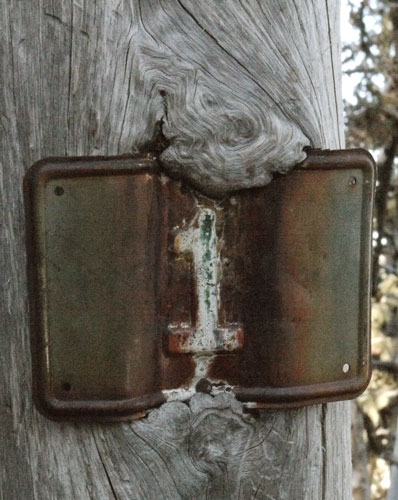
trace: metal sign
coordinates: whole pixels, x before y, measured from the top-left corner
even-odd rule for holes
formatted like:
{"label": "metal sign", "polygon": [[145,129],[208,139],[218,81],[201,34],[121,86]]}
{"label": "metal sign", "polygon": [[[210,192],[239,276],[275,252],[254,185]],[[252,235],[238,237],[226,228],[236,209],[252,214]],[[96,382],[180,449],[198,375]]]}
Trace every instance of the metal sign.
{"label": "metal sign", "polygon": [[165,177],[155,157],[126,157],[51,159],[38,162],[29,170],[25,180],[33,365],[33,392],[38,408],[50,418],[85,418],[115,420],[137,416],[169,399],[187,400],[195,391],[233,391],[248,407],[281,408],[354,397],[366,387],[369,377],[369,300],[371,217],[374,183],[374,164],[370,156],[362,150],[344,151],[313,151],[305,162],[287,176],[279,176],[267,187],[238,192],[222,200],[209,200],[185,184]]}

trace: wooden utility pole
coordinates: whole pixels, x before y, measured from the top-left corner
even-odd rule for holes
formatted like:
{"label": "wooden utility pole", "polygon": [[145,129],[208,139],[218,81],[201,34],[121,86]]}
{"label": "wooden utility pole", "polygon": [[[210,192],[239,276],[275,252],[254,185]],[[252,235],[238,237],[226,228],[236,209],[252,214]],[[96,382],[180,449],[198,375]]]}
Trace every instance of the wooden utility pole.
{"label": "wooden utility pole", "polygon": [[1,195],[0,264],[2,285],[0,291],[0,498],[6,500],[95,499],[146,500],[156,499],[349,500],[351,475],[348,403],[333,403],[285,411],[265,411],[256,416],[244,413],[242,404],[229,395],[196,394],[189,403],[168,402],[141,421],[114,425],[56,423],[46,419],[32,407],[22,192],[23,173],[34,161],[47,156],[102,155],[125,153],[158,148],[165,171],[190,180],[208,192],[265,185],[275,172],[285,172],[304,158],[303,147],[339,149],[344,146],[340,88],[339,17],[338,0],[267,1],[171,0],[0,0],[1,80],[0,191]]}

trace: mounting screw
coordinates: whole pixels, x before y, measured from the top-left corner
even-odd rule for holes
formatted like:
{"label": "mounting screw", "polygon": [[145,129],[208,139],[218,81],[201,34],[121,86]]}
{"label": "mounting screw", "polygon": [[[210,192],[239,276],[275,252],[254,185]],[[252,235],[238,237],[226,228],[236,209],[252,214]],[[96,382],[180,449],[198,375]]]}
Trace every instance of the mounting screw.
{"label": "mounting screw", "polygon": [[349,185],[352,186],[356,185],[357,183],[357,179],[355,177],[351,177],[349,181]]}

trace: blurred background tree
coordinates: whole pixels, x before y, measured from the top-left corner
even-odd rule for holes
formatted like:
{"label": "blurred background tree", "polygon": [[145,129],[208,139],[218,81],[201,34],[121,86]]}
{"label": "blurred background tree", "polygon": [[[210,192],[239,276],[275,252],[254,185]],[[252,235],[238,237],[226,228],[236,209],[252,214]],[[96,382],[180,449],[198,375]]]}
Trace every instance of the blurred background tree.
{"label": "blurred background tree", "polygon": [[[353,436],[354,500],[398,499],[398,442],[395,438],[398,407],[397,375],[398,371],[398,172],[397,164],[398,144],[398,0],[349,0],[347,9],[343,10],[349,17],[353,30],[348,34],[343,30],[343,86],[345,98],[347,147],[363,147],[371,151],[377,160],[377,184],[373,239],[374,254],[372,302],[372,352],[374,372],[369,388],[358,400],[353,410]],[[367,459],[367,467],[363,464]]]}
{"label": "blurred background tree", "polygon": [[[387,202],[395,195],[394,165],[398,149],[398,1],[378,0],[363,0],[359,2],[349,1],[350,9],[350,20],[358,35],[357,39],[345,45],[343,52],[343,68],[346,76],[355,75],[356,84],[351,102],[346,104],[347,128],[347,143],[349,147],[362,147],[375,151],[378,158],[378,186],[376,199],[375,246],[374,256],[376,264],[387,239],[395,238],[396,227],[386,223]],[[379,282],[378,266],[374,265],[374,295]]]}

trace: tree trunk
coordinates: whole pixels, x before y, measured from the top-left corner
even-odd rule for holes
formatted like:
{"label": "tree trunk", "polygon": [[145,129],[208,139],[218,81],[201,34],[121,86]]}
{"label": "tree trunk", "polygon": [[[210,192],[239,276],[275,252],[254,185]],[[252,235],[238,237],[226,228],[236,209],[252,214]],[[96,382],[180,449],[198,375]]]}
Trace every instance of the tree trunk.
{"label": "tree trunk", "polygon": [[269,182],[274,171],[284,172],[305,157],[302,147],[343,148],[337,0],[270,1],[118,0],[2,0],[0,22],[2,87],[0,97],[2,131],[0,139],[1,246],[0,349],[0,498],[5,500],[46,499],[245,499],[337,499],[351,499],[351,484],[349,404],[336,403],[286,411],[265,411],[256,416],[245,414],[242,404],[231,396],[196,394],[188,404],[170,401],[139,422],[109,425],[55,423],[44,418],[32,407],[25,261],[22,177],[30,164],[46,156],[117,154],[152,148],[162,149],[161,161],[166,171],[188,179],[206,192],[223,193],[235,188],[261,186]]}

